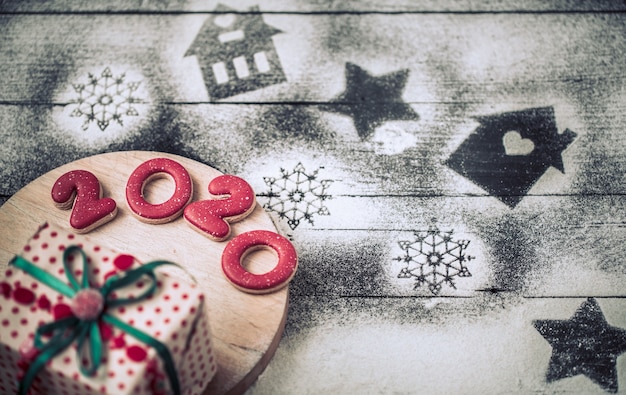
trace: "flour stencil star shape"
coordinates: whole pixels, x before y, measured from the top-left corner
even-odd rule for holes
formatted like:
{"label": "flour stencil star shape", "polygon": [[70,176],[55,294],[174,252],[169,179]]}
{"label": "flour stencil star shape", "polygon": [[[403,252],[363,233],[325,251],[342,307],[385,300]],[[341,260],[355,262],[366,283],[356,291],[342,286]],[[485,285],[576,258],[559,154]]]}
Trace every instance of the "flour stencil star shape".
{"label": "flour stencil star shape", "polygon": [[609,325],[595,298],[590,298],[579,307],[570,320],[537,320],[533,322],[535,329],[552,345],[552,352],[546,377],[547,382],[551,382],[581,374],[586,376],[605,390],[614,393],[618,392],[618,381],[616,363],[617,358],[626,351],[626,330]]}
{"label": "flour stencil star shape", "polygon": [[404,69],[379,76],[374,76],[364,69],[355,64],[347,62],[345,66],[346,86],[345,91],[332,100],[326,105],[322,106],[322,110],[347,115],[353,119],[355,129],[363,141],[372,135],[377,127],[390,120],[416,120],[420,117],[409,105],[402,100],[402,95],[408,79],[409,69]]}

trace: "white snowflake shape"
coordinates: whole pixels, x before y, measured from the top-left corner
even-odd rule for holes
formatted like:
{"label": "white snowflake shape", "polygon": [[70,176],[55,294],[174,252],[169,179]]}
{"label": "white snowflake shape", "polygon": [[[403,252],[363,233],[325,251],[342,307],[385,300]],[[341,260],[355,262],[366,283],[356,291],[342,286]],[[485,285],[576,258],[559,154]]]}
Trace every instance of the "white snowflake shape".
{"label": "white snowflake shape", "polygon": [[465,251],[470,242],[466,240],[452,240],[453,231],[443,232],[433,226],[426,231],[414,231],[415,241],[398,241],[400,248],[405,251],[405,255],[395,258],[395,260],[403,262],[407,265],[398,273],[398,278],[416,278],[414,290],[426,284],[433,295],[439,294],[444,283],[456,289],[454,277],[472,277],[464,262],[474,259],[474,257],[465,255]]}
{"label": "white snowflake shape", "polygon": [[126,82],[124,73],[118,76],[113,76],[109,67],[106,67],[99,77],[89,73],[87,84],[73,84],[73,88],[79,96],[69,102],[78,105],[69,116],[76,117],[86,117],[81,129],[87,130],[91,122],[96,122],[100,129],[103,131],[108,127],[111,121],[115,121],[121,126],[123,126],[122,116],[136,116],[139,114],[133,104],[144,103],[142,99],[134,96],[135,91],[139,88],[140,82]]}
{"label": "white snowflake shape", "polygon": [[289,226],[293,230],[299,225],[301,220],[306,220],[313,226],[313,215],[330,215],[329,210],[322,204],[326,200],[331,199],[331,196],[326,193],[327,189],[333,181],[331,180],[318,180],[317,176],[319,169],[315,171],[311,174],[307,174],[303,165],[299,162],[292,171],[287,171],[281,167],[282,176],[278,178],[270,177],[264,177],[264,181],[270,188],[268,192],[258,195],[268,198],[268,202],[264,204],[264,208],[276,212],[282,220],[286,218]]}

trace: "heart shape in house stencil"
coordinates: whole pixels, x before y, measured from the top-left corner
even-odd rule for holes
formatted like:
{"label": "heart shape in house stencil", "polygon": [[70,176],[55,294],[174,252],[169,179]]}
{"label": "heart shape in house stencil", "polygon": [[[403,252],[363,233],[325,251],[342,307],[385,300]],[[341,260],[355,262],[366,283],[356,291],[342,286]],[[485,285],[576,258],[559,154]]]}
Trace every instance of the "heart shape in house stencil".
{"label": "heart shape in house stencil", "polygon": [[523,139],[519,132],[515,131],[508,131],[503,137],[503,143],[505,150],[505,154],[509,156],[523,156],[528,155],[535,149],[535,145],[531,139]]}

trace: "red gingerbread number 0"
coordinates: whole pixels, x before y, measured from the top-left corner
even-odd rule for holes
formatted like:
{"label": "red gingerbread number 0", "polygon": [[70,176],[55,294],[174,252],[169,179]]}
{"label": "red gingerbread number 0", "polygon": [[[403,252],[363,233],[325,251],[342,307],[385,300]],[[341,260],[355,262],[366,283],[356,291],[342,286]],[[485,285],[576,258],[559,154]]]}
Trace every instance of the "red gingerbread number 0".
{"label": "red gingerbread number 0", "polygon": [[[274,232],[262,230],[256,230],[241,234],[232,239],[227,245],[222,255],[222,269],[228,280],[237,288],[245,292],[258,294],[276,291],[288,284],[295,274],[297,267],[297,255],[294,247],[286,238]],[[275,251],[278,257],[278,263],[272,270],[263,274],[254,274],[244,269],[243,260],[247,254],[257,249],[268,247]]]}
{"label": "red gingerbread number 0", "polygon": [[[182,214],[183,210],[192,198],[193,192],[193,185],[188,172],[182,165],[175,161],[167,158],[156,158],[147,161],[138,166],[131,174],[127,182],[126,191],[126,198],[128,205],[131,210],[141,221],[149,223],[157,224],[169,222],[175,219]],[[175,190],[172,196],[165,202],[158,204],[152,204],[145,200],[143,192],[145,187],[152,179],[164,176],[168,175],[175,181]]]}

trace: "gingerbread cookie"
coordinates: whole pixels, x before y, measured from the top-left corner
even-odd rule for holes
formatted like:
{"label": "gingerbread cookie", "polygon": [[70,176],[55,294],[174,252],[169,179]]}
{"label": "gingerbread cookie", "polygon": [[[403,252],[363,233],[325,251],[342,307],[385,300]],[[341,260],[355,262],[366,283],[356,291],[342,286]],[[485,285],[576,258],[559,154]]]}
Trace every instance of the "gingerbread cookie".
{"label": "gingerbread cookie", "polygon": [[250,215],[257,205],[253,189],[244,179],[231,175],[224,175],[214,178],[208,185],[209,192],[218,198],[193,202],[184,209],[184,218],[193,228],[215,241],[224,241],[230,236],[231,230],[229,223],[239,221]]}
{"label": "gingerbread cookie", "polygon": [[78,233],[86,233],[99,226],[111,221],[117,215],[117,206],[115,201],[110,198],[102,198],[103,191],[100,183],[96,176],[90,172],[85,170],[74,170],[65,173],[56,180],[52,188],[51,193],[52,200],[57,208],[65,210],[72,208],[72,212],[70,216],[70,226]]}
{"label": "gingerbread cookie", "polygon": [[[241,234],[231,240],[226,247],[222,255],[222,270],[229,281],[237,288],[245,292],[256,294],[270,293],[280,289],[287,285],[296,273],[298,263],[296,250],[286,238],[274,232],[263,230],[256,230]],[[272,270],[263,274],[254,274],[244,269],[243,260],[246,255],[260,248],[272,248],[278,256],[278,263]]]}
{"label": "gingerbread cookie", "polygon": [[[134,170],[128,179],[126,187],[126,199],[129,207],[135,216],[142,221],[147,223],[156,224],[166,223],[172,221],[181,215],[185,207],[191,199],[193,194],[193,184],[190,176],[186,169],[180,164],[172,159],[164,158],[155,158],[144,162]],[[175,190],[172,196],[165,202],[158,204],[152,204],[145,200],[143,192],[146,186],[152,179],[168,176],[175,182]]]}

